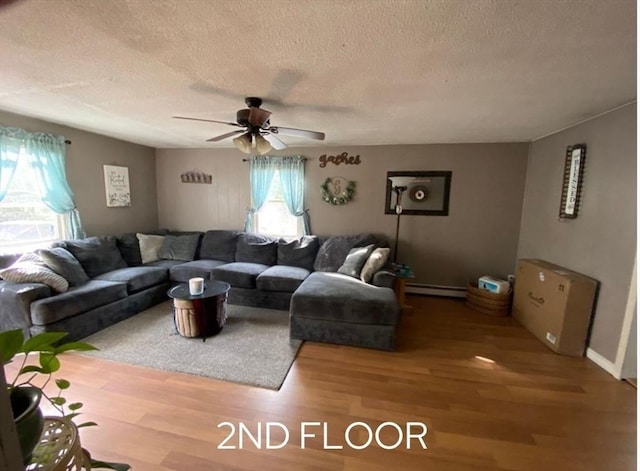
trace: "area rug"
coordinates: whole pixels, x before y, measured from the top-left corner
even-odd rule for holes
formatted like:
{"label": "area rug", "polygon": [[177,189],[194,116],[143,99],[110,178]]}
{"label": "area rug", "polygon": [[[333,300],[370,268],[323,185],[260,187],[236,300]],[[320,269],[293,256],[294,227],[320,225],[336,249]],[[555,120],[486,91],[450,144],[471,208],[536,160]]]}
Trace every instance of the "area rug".
{"label": "area rug", "polygon": [[99,351],[86,354],[119,362],[164,370],[192,374],[276,390],[281,387],[301,345],[301,341],[289,339],[289,312],[275,310],[234,305],[227,305],[227,323],[218,335],[207,338],[205,343],[201,339],[181,337],[176,331],[173,322],[171,301],[153,307],[119,323],[109,327],[83,340],[97,347]]}

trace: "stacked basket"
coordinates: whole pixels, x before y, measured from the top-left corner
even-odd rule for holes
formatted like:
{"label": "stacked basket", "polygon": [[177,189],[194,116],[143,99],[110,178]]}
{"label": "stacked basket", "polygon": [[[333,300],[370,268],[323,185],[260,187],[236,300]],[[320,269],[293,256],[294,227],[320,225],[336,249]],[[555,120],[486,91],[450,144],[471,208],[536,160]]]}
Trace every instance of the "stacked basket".
{"label": "stacked basket", "polygon": [[511,288],[507,293],[493,293],[487,290],[478,288],[477,283],[468,283],[467,290],[466,305],[470,308],[488,315],[497,316],[506,316],[510,313],[512,297],[512,292]]}

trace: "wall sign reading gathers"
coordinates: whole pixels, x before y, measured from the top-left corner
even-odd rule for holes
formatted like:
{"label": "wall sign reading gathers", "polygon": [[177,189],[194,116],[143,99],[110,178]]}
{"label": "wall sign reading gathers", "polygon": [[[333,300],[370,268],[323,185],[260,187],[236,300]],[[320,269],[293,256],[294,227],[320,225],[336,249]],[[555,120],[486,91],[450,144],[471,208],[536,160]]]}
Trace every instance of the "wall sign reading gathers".
{"label": "wall sign reading gathers", "polygon": [[328,155],[324,154],[319,157],[320,162],[319,167],[323,168],[326,167],[327,163],[332,163],[336,165],[344,164],[353,165],[357,165],[361,163],[360,157],[359,155],[353,156],[348,156],[348,152],[344,152],[335,156],[331,155],[327,156]]}

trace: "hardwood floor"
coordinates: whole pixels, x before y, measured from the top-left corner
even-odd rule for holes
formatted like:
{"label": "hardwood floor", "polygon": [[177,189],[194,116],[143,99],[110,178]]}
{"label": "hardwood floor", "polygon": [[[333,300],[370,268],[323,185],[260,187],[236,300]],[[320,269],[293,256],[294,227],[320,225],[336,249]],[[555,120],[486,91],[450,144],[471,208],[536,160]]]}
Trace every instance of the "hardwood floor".
{"label": "hardwood floor", "polygon": [[[187,375],[169,373],[74,355],[63,357],[63,376],[72,382],[68,397],[85,403],[85,419],[97,421],[101,426],[82,430],[82,443],[97,458],[129,462],[135,471],[296,470],[425,470],[448,471],[479,470],[525,471],[554,470],[636,470],[636,391],[624,382],[618,381],[586,359],[557,356],[510,318],[493,318],[467,309],[462,300],[409,296],[408,301],[414,308],[403,315],[396,353],[305,342],[281,390],[277,392]],[[374,432],[380,424],[392,421],[405,428],[407,422],[422,422],[429,428],[424,440],[428,448],[423,450],[414,436],[407,450],[405,430],[403,443],[391,451],[374,444],[360,451],[348,447],[344,431],[354,422],[365,422]],[[229,433],[229,426],[217,427],[221,422],[243,423],[255,433],[262,423],[262,450],[245,437],[243,449],[223,450],[217,448]],[[280,449],[265,449],[265,424],[270,421],[285,425],[290,433],[288,444]],[[318,437],[305,439],[305,448],[301,449],[301,422],[327,422],[327,435],[320,426],[305,428]],[[380,442],[389,446],[398,441],[399,432],[388,424],[381,429]],[[364,443],[368,435],[364,426],[355,425],[348,436],[355,445]],[[285,432],[278,426],[271,426],[271,444],[282,443]],[[238,446],[237,433],[227,444]],[[344,449],[324,449],[327,445],[342,445]]]}

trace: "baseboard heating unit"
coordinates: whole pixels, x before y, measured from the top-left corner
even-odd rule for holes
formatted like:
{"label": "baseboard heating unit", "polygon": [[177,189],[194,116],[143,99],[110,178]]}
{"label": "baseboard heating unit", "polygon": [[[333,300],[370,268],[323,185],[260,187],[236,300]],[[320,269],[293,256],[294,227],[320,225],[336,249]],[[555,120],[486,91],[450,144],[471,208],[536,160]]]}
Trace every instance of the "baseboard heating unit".
{"label": "baseboard heating unit", "polygon": [[434,285],[414,283],[407,283],[405,292],[409,294],[418,294],[447,297],[466,298],[467,291],[466,287],[448,286]]}

